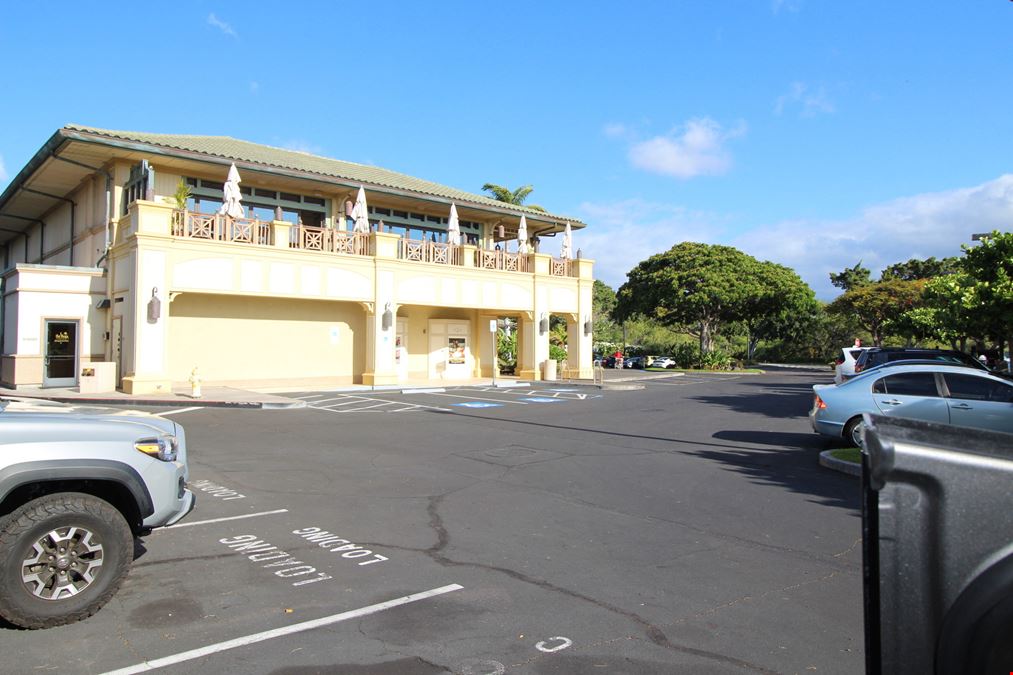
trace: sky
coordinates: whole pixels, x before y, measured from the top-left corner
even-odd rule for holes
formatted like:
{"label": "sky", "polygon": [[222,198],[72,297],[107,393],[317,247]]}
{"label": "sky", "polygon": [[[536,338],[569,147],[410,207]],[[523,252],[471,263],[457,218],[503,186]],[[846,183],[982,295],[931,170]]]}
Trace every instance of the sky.
{"label": "sky", "polygon": [[[386,2],[244,2],[102,3],[55,2],[6,4],[0,23],[0,59],[6,72],[0,92],[0,191],[58,128],[68,123],[145,132],[221,135],[382,167],[479,194],[484,183],[535,186],[528,202],[588,224],[574,235],[574,246],[596,261],[595,276],[616,289],[637,263],[684,240],[726,245],[795,269],[823,300],[835,297],[827,275],[860,262],[874,271],[914,257],[958,255],[973,233],[1013,227],[1013,1],[969,0],[962,2],[759,0],[636,2]],[[557,253],[558,241],[545,240],[542,250]]]}

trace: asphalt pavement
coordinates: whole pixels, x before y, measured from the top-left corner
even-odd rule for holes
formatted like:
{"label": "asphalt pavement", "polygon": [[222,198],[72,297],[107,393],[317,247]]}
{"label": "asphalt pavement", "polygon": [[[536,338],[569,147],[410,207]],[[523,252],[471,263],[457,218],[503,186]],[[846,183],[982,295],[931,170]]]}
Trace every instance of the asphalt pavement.
{"label": "asphalt pavement", "polygon": [[307,407],[273,410],[185,407],[157,408],[186,427],[197,508],[184,522],[146,537],[124,588],[101,613],[80,624],[37,632],[0,628],[0,650],[12,656],[3,672],[139,672],[154,667],[175,673],[555,673],[854,673],[863,670],[860,519],[857,481],[820,467],[816,458],[825,445],[807,426],[812,383],[830,378],[824,370],[773,370],[763,375],[689,375],[648,379],[640,390],[621,391],[541,382],[522,388],[469,387],[427,392],[287,392]]}

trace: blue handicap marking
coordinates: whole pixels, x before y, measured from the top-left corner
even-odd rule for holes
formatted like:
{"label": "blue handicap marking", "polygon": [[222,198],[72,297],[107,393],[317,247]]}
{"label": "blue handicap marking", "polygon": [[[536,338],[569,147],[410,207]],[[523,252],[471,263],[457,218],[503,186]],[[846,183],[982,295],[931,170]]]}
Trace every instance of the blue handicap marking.
{"label": "blue handicap marking", "polygon": [[475,401],[468,401],[470,402],[453,403],[452,406],[464,407],[469,408],[480,408],[501,407],[504,405],[500,403],[495,403]]}
{"label": "blue handicap marking", "polygon": [[561,399],[544,397],[527,397],[522,399],[526,401],[538,403],[551,403],[562,402]]}
{"label": "blue handicap marking", "polygon": [[576,389],[551,389],[548,391],[570,393],[579,391]]}

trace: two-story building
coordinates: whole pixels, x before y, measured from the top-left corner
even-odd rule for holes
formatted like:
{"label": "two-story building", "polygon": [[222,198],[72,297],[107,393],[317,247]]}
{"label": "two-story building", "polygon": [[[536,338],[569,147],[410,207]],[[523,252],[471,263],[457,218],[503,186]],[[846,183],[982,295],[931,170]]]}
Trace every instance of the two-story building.
{"label": "two-story building", "polygon": [[[561,235],[568,221],[574,230],[585,226],[577,220],[509,204],[387,170],[222,137],[141,133],[68,126],[57,130],[0,195],[0,257],[2,276],[0,384],[9,387],[76,386],[82,371],[95,362],[115,363],[116,385],[127,393],[161,392],[186,381],[196,367],[205,383],[258,383],[299,380],[318,385],[395,384],[412,380],[450,380],[492,376],[495,365],[495,323],[508,319],[517,327],[517,369],[521,379],[538,379],[549,356],[549,316],[566,318],[568,369],[575,377],[591,377],[592,260],[559,256]],[[238,169],[241,212],[222,213],[231,165]],[[368,225],[355,205],[361,187],[365,197]],[[455,208],[460,237],[455,237],[449,221]]]}

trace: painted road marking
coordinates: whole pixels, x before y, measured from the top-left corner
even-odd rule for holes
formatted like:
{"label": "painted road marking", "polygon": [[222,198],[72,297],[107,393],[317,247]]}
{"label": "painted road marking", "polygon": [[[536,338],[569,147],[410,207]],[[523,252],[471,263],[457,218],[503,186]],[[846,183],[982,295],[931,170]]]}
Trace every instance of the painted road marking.
{"label": "painted road marking", "polygon": [[[228,521],[243,519],[288,512],[287,508],[270,511],[248,514],[198,521],[189,521],[169,526],[160,529],[175,529],[185,527],[209,524]],[[160,531],[158,528],[154,532]]]}
{"label": "painted road marking", "polygon": [[487,408],[502,407],[503,403],[494,403],[475,401],[468,402],[452,403],[449,405],[453,406],[471,408]]}
{"label": "painted road marking", "polygon": [[441,394],[434,394],[432,395],[440,396],[471,399],[489,401],[496,403],[510,403],[515,404],[526,405],[528,404],[518,401],[513,401],[502,399],[481,398],[477,397],[445,393]]}
{"label": "painted road marking", "polygon": [[157,413],[157,415],[162,416],[194,411],[203,409],[203,406],[193,406],[195,407],[190,407],[167,411]]}
{"label": "painted road marking", "polygon": [[[349,399],[352,403],[359,401],[377,402],[393,404],[398,402],[384,399],[353,395],[347,395],[340,398],[328,400],[341,400],[341,398]],[[442,407],[419,404],[410,404],[416,407],[447,411],[447,409]],[[314,401],[308,407],[319,410],[328,410],[331,406],[317,406],[318,401]],[[344,404],[332,404],[335,405],[346,405]],[[341,412],[339,411],[331,411],[334,412]]]}
{"label": "painted road marking", "polygon": [[215,484],[207,480],[190,481],[187,486],[193,491],[199,490],[212,496],[227,501],[245,498],[246,496],[234,490],[222,485]]}
{"label": "painted road marking", "polygon": [[153,670],[236,648],[296,633],[305,631],[380,612],[395,607],[415,602],[447,593],[463,589],[462,585],[453,584],[419,593],[405,596],[370,606],[300,623],[285,627],[266,631],[153,660],[125,668],[107,672],[103,675],[129,675]]}
{"label": "painted road marking", "polygon": [[310,395],[299,396],[295,398],[297,398],[303,400],[308,400],[313,398],[317,398],[327,395],[325,394],[312,394]]}
{"label": "painted road marking", "polygon": [[[546,653],[550,653],[566,649],[572,645],[572,640],[565,637],[558,636],[550,638],[547,640],[538,642],[535,646],[538,650]],[[550,641],[551,643],[559,642],[560,643],[549,646]]]}
{"label": "painted road marking", "polygon": [[545,397],[526,397],[522,400],[538,403],[555,403],[562,402],[562,399],[557,398]]}

